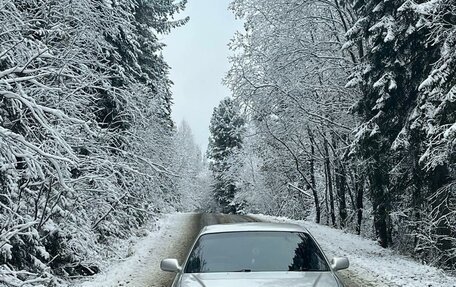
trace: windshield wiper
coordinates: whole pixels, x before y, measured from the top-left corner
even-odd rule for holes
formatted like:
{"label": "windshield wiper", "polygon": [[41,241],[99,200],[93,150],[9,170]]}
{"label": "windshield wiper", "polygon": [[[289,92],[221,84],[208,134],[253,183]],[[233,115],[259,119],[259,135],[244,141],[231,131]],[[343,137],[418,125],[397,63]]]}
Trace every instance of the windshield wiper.
{"label": "windshield wiper", "polygon": [[194,279],[203,287],[207,287],[206,286],[202,280],[196,275],[195,274],[191,274]]}
{"label": "windshield wiper", "polygon": [[240,269],[242,270],[232,271],[233,272],[252,272],[252,270],[250,269]]}

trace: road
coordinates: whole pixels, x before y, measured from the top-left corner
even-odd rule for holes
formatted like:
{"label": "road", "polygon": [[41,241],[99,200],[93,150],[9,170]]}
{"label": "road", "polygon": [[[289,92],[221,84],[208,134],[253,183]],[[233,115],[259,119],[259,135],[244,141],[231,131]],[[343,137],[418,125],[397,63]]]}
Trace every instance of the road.
{"label": "road", "polygon": [[[203,226],[215,224],[258,221],[289,222],[278,218],[256,215],[249,216],[213,214],[173,213],[162,216],[154,225],[147,227],[146,236],[140,237],[127,242],[128,256],[113,260],[104,266],[100,273],[90,278],[77,279],[69,286],[86,287],[170,287],[174,278],[174,274],[161,271],[159,267],[161,259],[168,258],[176,258],[183,263],[197,235]],[[347,270],[341,271],[339,274],[347,287],[395,287],[403,286],[456,287],[454,278],[444,275],[439,269],[420,264],[410,259],[398,256],[377,246],[375,242],[349,234],[345,234],[338,230],[308,222],[299,222],[307,227],[321,245],[324,252],[328,257],[349,255],[353,266]]]}
{"label": "road", "polygon": [[[192,227],[186,231],[186,233],[179,236],[183,238],[179,240],[182,244],[173,248],[170,248],[167,257],[170,258],[177,258],[180,263],[184,261],[190,248],[201,228],[208,225],[228,223],[249,222],[254,222],[259,220],[251,217],[238,215],[216,214],[197,214],[192,217]],[[346,285],[348,287],[374,287],[374,286],[355,276],[348,271],[345,271],[338,273]],[[149,287],[167,287],[171,286],[175,274],[163,273],[159,281],[154,283]]]}

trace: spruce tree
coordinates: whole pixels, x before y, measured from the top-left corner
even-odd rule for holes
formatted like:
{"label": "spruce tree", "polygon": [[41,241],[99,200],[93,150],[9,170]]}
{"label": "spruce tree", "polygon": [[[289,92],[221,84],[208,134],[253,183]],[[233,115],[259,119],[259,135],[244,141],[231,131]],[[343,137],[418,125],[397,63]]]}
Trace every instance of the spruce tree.
{"label": "spruce tree", "polygon": [[406,199],[414,210],[419,210],[423,202],[423,185],[422,181],[423,171],[419,163],[423,137],[419,130],[411,131],[408,121],[411,111],[416,105],[420,84],[426,77],[437,58],[438,46],[427,45],[428,29],[420,26],[420,15],[406,8],[410,1],[397,0],[393,1],[371,0],[373,1],[353,1],[359,15],[359,19],[348,33],[349,43],[364,42],[366,53],[357,73],[352,76],[357,80],[364,95],[355,108],[363,121],[358,130],[356,138],[356,146],[368,165],[368,176],[371,188],[370,193],[373,206],[375,230],[380,243],[384,248],[392,244],[392,220],[389,215],[395,208],[397,201]]}
{"label": "spruce tree", "polygon": [[213,173],[215,180],[214,187],[214,194],[217,201],[221,206],[224,212],[236,213],[236,207],[232,204],[236,191],[235,177],[230,172],[230,158],[236,151],[242,147],[242,135],[244,127],[244,121],[240,113],[238,105],[231,98],[226,98],[220,102],[219,106],[214,109],[210,124],[210,134],[208,152],[208,157],[211,161],[210,167]]}
{"label": "spruce tree", "polygon": [[[432,63],[432,68],[418,88],[418,97],[416,105],[408,120],[411,133],[421,135],[420,142],[419,164],[423,171],[421,180],[425,188],[423,195],[426,209],[420,208],[419,224],[416,224],[420,239],[414,248],[421,251],[421,257],[434,257],[441,266],[454,270],[456,266],[456,114],[456,18],[456,6],[453,0],[446,0],[442,1],[429,1],[421,4],[408,1],[400,8],[408,13],[418,15],[420,20],[417,26],[428,31],[428,38],[426,44],[434,48],[438,59]],[[429,234],[431,230],[431,236],[426,237],[421,235]],[[424,213],[423,210],[432,210]]]}

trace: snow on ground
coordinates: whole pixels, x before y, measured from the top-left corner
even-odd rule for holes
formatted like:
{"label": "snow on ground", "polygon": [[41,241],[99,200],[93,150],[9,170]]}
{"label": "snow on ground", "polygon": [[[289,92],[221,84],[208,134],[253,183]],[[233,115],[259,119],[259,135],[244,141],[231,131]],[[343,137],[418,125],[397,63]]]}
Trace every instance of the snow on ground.
{"label": "snow on ground", "polygon": [[182,242],[187,241],[186,237],[191,237],[194,233],[194,215],[177,213],[165,216],[157,222],[158,229],[150,232],[149,235],[139,240],[131,251],[132,255],[124,260],[113,263],[108,269],[96,275],[89,281],[83,282],[77,285],[79,287],[116,287],[120,286],[143,287],[162,287],[169,283],[172,278],[173,274],[168,274],[160,270],[159,266],[161,260],[170,256],[177,256],[173,258],[185,256],[188,246]]}
{"label": "snow on ground", "polygon": [[[307,221],[298,221],[285,218],[267,216],[263,215],[250,215],[263,221],[282,222],[293,223],[301,225],[308,229],[318,242],[328,257],[339,256],[348,256],[350,263],[349,274],[345,274],[344,278],[349,276],[349,280],[355,282],[360,286],[397,287],[456,287],[456,277],[451,277],[446,275],[440,270],[436,268],[421,264],[414,260],[398,254],[391,250],[381,248],[375,241],[366,239],[356,235],[345,233],[344,231],[317,224]],[[368,284],[361,283],[362,281],[370,282]]]}

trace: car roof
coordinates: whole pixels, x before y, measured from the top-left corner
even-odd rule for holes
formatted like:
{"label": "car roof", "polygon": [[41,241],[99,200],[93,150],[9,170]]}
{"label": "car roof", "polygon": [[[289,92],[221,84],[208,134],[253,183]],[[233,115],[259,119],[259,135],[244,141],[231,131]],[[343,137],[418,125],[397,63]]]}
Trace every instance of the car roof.
{"label": "car roof", "polygon": [[201,235],[206,234],[216,233],[233,232],[246,232],[253,231],[251,232],[260,231],[271,231],[278,232],[276,231],[287,232],[301,232],[308,233],[307,229],[299,225],[295,224],[276,223],[256,222],[249,222],[247,223],[236,223],[222,224],[210,225],[203,228],[200,233]]}

